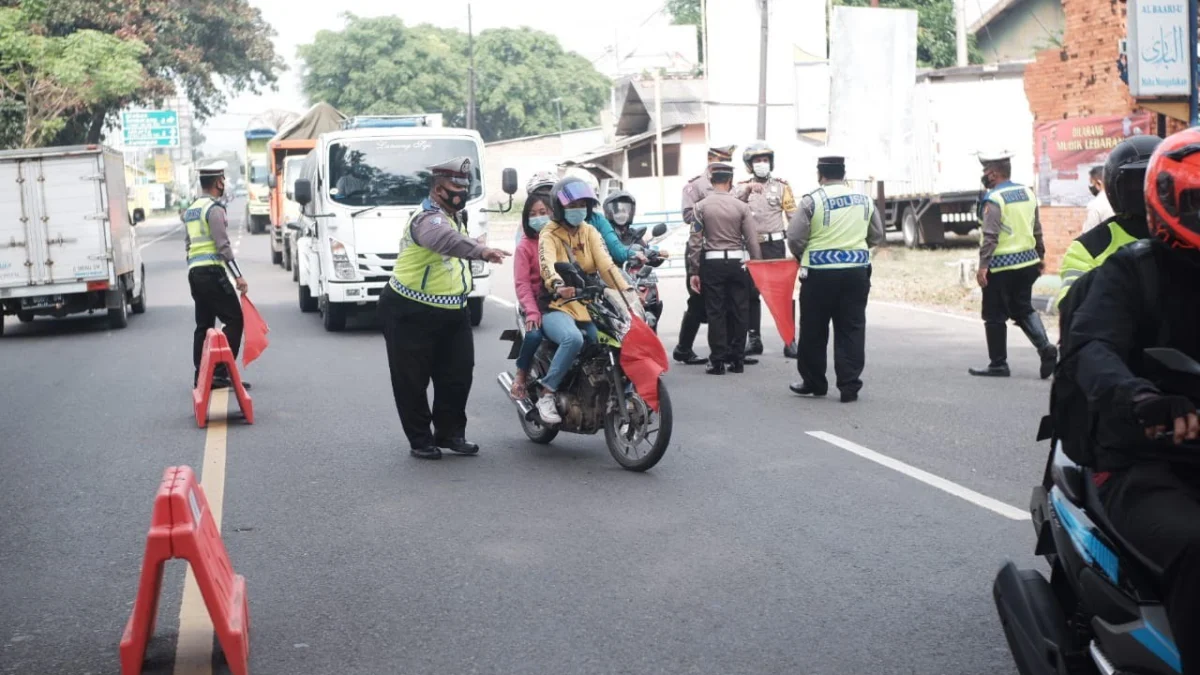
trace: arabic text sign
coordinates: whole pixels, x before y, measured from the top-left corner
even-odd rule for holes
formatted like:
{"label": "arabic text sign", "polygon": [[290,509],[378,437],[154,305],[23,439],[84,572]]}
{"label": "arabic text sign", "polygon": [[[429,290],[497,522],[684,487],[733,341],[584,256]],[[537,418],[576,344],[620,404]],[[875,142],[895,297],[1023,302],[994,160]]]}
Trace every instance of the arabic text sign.
{"label": "arabic text sign", "polygon": [[158,147],[163,148],[179,146],[179,132],[178,113],[173,110],[147,110],[122,112],[122,126],[123,142],[126,147]]}
{"label": "arabic text sign", "polygon": [[1035,147],[1037,154],[1037,192],[1042,206],[1085,206],[1092,198],[1088,190],[1089,172],[1092,167],[1103,164],[1114,147],[1129,136],[1150,133],[1152,120],[1150,112],[1126,116],[1074,118],[1039,124],[1035,130]]}
{"label": "arabic text sign", "polygon": [[1127,11],[1127,49],[1129,68],[1129,87],[1135,97],[1188,97],[1192,75],[1190,67],[1192,48],[1196,38],[1188,39],[1188,0],[1129,0]]}

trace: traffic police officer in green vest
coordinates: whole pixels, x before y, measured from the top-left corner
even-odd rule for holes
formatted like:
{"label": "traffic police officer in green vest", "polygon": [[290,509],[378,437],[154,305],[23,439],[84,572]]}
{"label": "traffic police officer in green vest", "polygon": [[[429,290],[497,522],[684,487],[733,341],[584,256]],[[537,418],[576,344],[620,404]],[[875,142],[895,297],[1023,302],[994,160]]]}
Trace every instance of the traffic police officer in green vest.
{"label": "traffic police officer in green vest", "polygon": [[797,366],[802,380],[789,386],[798,395],[822,397],[828,390],[826,357],[830,322],[834,332],[834,367],[842,402],[855,402],[862,386],[861,375],[865,360],[865,311],[869,295],[871,270],[869,248],[885,242],[885,234],[880,216],[869,196],[852,191],[845,181],[845,160],[842,156],[828,155],[819,158],[817,168],[820,187],[802,199],[800,206],[791,219],[787,234],[788,247],[802,265]]}
{"label": "traffic police officer in green vest", "polygon": [[[234,357],[238,356],[243,330],[243,316],[237,292],[244,294],[249,288],[235,260],[228,234],[228,218],[224,204],[220,201],[224,195],[226,162],[221,161],[198,170],[202,195],[184,211],[189,286],[195,307],[195,327],[193,343],[194,386],[197,380],[206,335],[219,318]],[[223,363],[215,368],[212,386],[216,388],[230,387],[232,381]],[[231,274],[237,291],[229,280]],[[243,380],[243,387],[251,387]]]}
{"label": "traffic police officer in green vest", "polygon": [[1076,280],[1102,263],[1120,248],[1150,236],[1147,226],[1144,181],[1149,159],[1161,141],[1160,137],[1149,135],[1135,135],[1121,142],[1110,152],[1104,167],[1105,193],[1114,211],[1114,216],[1077,237],[1068,248],[1060,266],[1062,286],[1056,299],[1056,305],[1061,306],[1063,300]]}
{"label": "traffic police officer in green vest", "polygon": [[980,218],[982,234],[977,281],[982,289],[982,312],[990,362],[986,368],[969,368],[970,375],[1007,377],[1011,374],[1007,361],[1007,320],[1015,321],[1038,351],[1041,361],[1040,375],[1044,379],[1052,374],[1057,358],[1057,349],[1051,344],[1038,314],[1032,305],[1032,288],[1042,272],[1045,251],[1038,211],[1037,198],[1032,188],[1011,181],[1011,152],[978,155],[983,168],[982,182],[987,191],[983,198]]}
{"label": "traffic police officer in green vest", "polygon": [[[477,454],[479,446],[465,439],[466,407],[472,382],[474,362],[473,337],[466,300],[473,287],[468,260],[484,260],[498,264],[511,254],[503,250],[489,248],[468,236],[463,212],[473,191],[478,195],[480,181],[469,157],[458,157],[429,168],[432,178],[429,195],[412,215],[405,228],[391,279],[380,295],[377,313],[383,326],[394,397],[399,416],[413,456],[424,459],[441,459],[443,449],[466,455]],[[431,411],[426,392],[432,379],[433,403]]]}

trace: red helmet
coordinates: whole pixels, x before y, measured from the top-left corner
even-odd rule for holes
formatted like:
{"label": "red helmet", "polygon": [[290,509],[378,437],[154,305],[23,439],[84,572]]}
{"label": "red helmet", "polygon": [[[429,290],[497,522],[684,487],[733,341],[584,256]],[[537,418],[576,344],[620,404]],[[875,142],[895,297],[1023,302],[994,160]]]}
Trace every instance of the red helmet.
{"label": "red helmet", "polygon": [[1168,136],[1155,150],[1149,161],[1145,179],[1145,190],[1149,230],[1153,236],[1169,244],[1172,248],[1200,250],[1200,126]]}

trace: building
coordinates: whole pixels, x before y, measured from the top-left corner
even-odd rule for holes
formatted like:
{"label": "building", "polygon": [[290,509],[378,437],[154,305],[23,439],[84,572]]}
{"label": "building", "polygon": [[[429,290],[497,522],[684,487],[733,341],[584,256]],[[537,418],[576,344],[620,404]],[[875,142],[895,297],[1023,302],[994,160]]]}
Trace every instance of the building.
{"label": "building", "polygon": [[1066,20],[1062,0],[998,0],[969,25],[969,32],[976,37],[976,43],[985,63],[1002,63],[1032,59],[1037,52],[1062,45]]}
{"label": "building", "polygon": [[486,144],[485,184],[493,202],[503,203],[508,200],[502,189],[502,173],[504,168],[513,168],[518,172],[519,189],[516,198],[520,201],[524,196],[524,185],[531,175],[539,171],[553,171],[562,159],[602,145],[605,140],[604,131],[599,127],[497,141]]}

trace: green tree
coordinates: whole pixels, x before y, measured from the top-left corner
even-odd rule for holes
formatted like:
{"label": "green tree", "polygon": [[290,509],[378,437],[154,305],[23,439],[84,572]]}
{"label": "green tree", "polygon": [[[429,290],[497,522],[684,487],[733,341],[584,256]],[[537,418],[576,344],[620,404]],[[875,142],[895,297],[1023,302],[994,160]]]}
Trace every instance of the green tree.
{"label": "green tree", "polygon": [[[956,32],[956,20],[954,8],[954,0],[879,0],[879,7],[902,9],[912,9],[918,11],[917,61],[919,66],[925,68],[942,68],[957,65]],[[968,57],[970,63],[981,63],[982,59],[976,46],[974,36],[968,36]],[[870,0],[835,0],[835,4],[856,7],[870,7]]]}
{"label": "green tree", "polygon": [[142,84],[145,74],[139,60],[147,48],[140,41],[121,38],[91,30],[80,30],[63,37],[46,36],[42,25],[36,23],[37,13],[0,7],[0,94],[6,101],[19,101],[23,118],[19,144],[24,147],[44,145],[63,129],[67,117],[103,101],[128,95]]}
{"label": "green tree", "polygon": [[672,23],[680,25],[701,25],[701,5],[700,0],[667,0],[666,7],[666,11],[672,16]]}
{"label": "green tree", "polygon": [[[313,43],[300,46],[298,53],[303,62],[302,89],[311,102],[325,101],[348,114],[441,113],[447,126],[465,125],[468,85],[467,36],[460,31],[424,25],[407,26],[397,17],[362,18],[346,13],[343,31],[320,30]],[[477,128],[487,141],[558,131],[558,98],[561,102],[563,130],[595,125],[597,115],[607,99],[609,83],[585,58],[564,50],[555,37],[541,32],[525,28],[484,30],[475,40]]]}

